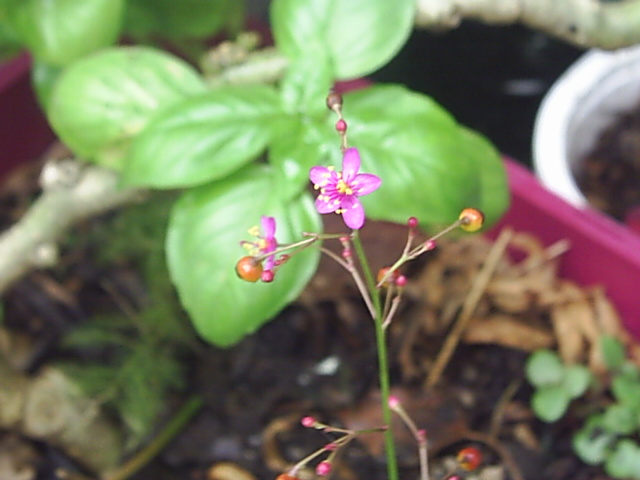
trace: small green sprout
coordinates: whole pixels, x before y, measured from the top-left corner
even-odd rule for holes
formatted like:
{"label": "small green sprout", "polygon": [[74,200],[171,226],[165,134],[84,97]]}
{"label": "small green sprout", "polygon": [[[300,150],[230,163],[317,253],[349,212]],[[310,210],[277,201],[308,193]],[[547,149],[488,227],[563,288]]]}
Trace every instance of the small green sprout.
{"label": "small green sprout", "polygon": [[[585,418],[583,425],[573,438],[573,446],[576,453],[587,465],[601,465],[609,476],[620,479],[640,479],[640,447],[638,440],[640,433],[640,369],[626,358],[626,352],[623,344],[617,339],[611,336],[602,336],[600,344],[603,359],[607,370],[602,379],[602,406]],[[536,389],[532,399],[532,408],[538,417],[547,422],[555,422],[565,414],[571,401],[583,395],[589,386],[595,384],[593,374],[583,365],[564,365],[557,354],[549,350],[539,350],[530,357],[526,367],[527,378]]]}
{"label": "small green sprout", "polygon": [[526,366],[526,377],[537,388],[532,398],[532,408],[539,418],[550,423],[559,420],[566,412],[571,401],[583,395],[591,383],[592,376],[589,370],[583,365],[564,365],[558,355],[553,351],[545,349],[536,351],[529,359]]}

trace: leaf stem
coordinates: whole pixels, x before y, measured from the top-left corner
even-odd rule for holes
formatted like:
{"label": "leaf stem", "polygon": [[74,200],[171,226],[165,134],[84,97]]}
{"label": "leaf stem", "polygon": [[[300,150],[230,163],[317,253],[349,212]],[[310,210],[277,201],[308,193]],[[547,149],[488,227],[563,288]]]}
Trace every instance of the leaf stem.
{"label": "leaf stem", "polygon": [[387,476],[388,480],[399,480],[395,446],[391,427],[392,415],[389,404],[390,394],[390,389],[389,366],[383,315],[379,292],[377,288],[360,239],[356,230],[352,237],[353,244],[368,287],[373,304],[375,313],[373,317],[375,328],[378,362],[378,371],[381,396],[381,405],[384,424],[388,427],[384,432],[385,450],[387,462]]}

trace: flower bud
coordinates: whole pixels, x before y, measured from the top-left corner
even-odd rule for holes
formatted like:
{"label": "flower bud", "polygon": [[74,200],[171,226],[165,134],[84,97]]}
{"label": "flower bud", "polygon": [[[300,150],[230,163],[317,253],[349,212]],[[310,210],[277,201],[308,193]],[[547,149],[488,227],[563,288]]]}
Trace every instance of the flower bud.
{"label": "flower bud", "polygon": [[333,111],[338,112],[342,109],[343,101],[342,96],[338,93],[334,91],[330,91],[326,99],[326,104],[329,109]]}
{"label": "flower bud", "polygon": [[261,277],[261,281],[265,283],[271,283],[274,279],[274,272],[271,270],[266,270],[262,272]]}
{"label": "flower bud", "polygon": [[319,476],[324,476],[328,475],[331,471],[332,470],[332,466],[330,462],[328,461],[321,461],[316,467],[316,474]]}

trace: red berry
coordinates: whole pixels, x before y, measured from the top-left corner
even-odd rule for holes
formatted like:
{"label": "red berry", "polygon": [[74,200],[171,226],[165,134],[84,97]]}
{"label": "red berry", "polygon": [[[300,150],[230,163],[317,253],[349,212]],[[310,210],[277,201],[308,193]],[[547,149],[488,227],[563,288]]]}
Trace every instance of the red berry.
{"label": "red berry", "polygon": [[299,480],[298,477],[295,476],[288,473],[282,473],[276,477],[276,480]]}
{"label": "red berry", "polygon": [[460,214],[459,218],[460,222],[460,228],[468,232],[475,232],[479,230],[482,226],[484,222],[484,214],[480,210],[473,208],[465,208]]}
{"label": "red berry", "polygon": [[391,267],[383,267],[378,271],[377,278],[377,283],[379,283],[386,277],[384,285],[395,284],[400,275],[400,274],[396,269],[390,274],[388,275],[389,270],[390,272]]}
{"label": "red berry", "polygon": [[482,454],[478,448],[472,447],[466,447],[459,451],[456,457],[457,461],[463,470],[472,471],[478,469],[482,462]]}
{"label": "red berry", "polygon": [[254,283],[261,279],[263,271],[262,264],[258,261],[252,256],[245,256],[238,261],[236,265],[236,273],[239,278],[246,281]]}

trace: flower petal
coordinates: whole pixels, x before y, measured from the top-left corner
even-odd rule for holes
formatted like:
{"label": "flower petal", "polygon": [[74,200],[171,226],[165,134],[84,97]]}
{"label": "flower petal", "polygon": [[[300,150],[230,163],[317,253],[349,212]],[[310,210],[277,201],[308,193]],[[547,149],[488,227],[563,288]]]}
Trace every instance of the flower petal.
{"label": "flower petal", "polygon": [[276,227],[276,222],[274,217],[262,216],[261,219],[261,224],[263,236],[266,239],[273,239],[275,235]]}
{"label": "flower petal", "polygon": [[275,255],[271,255],[266,258],[263,265],[264,270],[271,270],[274,268],[275,264]]}
{"label": "flower petal", "polygon": [[315,166],[310,169],[309,176],[310,180],[314,185],[318,185],[323,186],[328,182],[332,180],[335,175],[335,171],[326,167],[322,166]]}
{"label": "flower petal", "polygon": [[377,175],[371,174],[363,173],[355,176],[355,177],[350,184],[354,190],[356,196],[361,196],[366,195],[376,190],[380,187],[381,183],[381,179]]}
{"label": "flower petal", "polygon": [[364,225],[365,219],[365,214],[364,209],[360,201],[354,195],[343,199],[341,206],[344,210],[342,215],[345,223],[350,229],[360,229]]}
{"label": "flower petal", "polygon": [[315,206],[318,213],[323,214],[335,212],[340,206],[340,202],[332,201],[319,194],[315,201]]}
{"label": "flower petal", "polygon": [[348,148],[344,153],[343,157],[342,168],[342,177],[346,183],[350,183],[353,178],[357,175],[360,168],[361,162],[359,153],[357,148]]}

